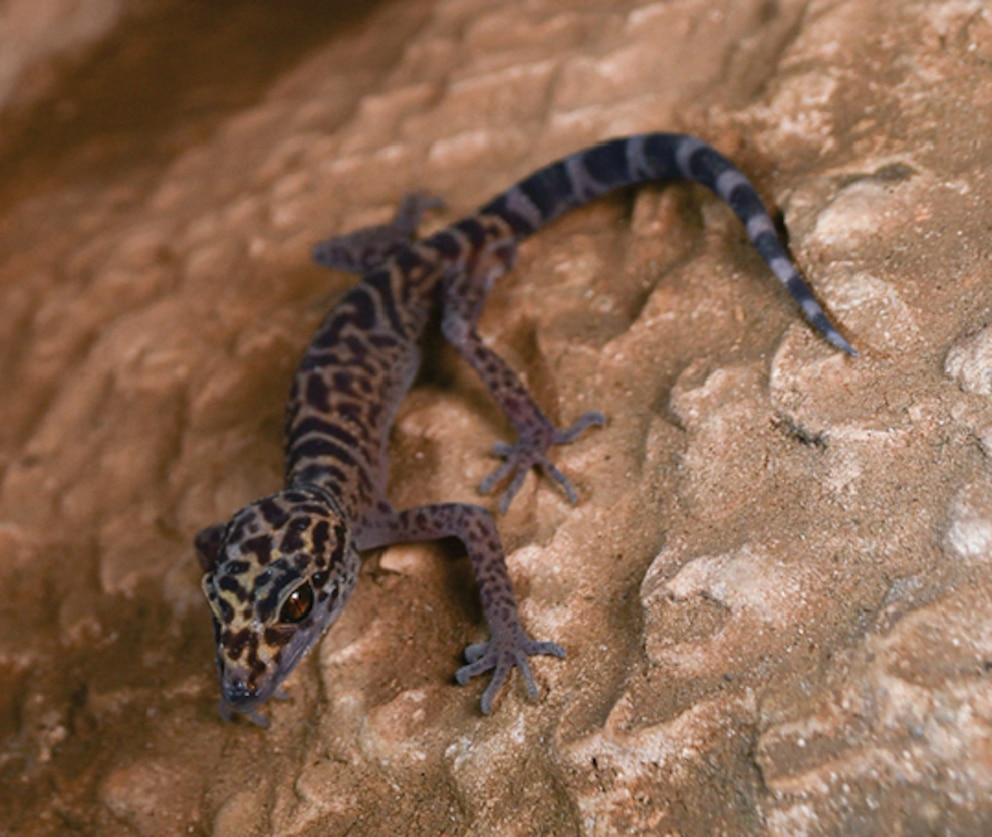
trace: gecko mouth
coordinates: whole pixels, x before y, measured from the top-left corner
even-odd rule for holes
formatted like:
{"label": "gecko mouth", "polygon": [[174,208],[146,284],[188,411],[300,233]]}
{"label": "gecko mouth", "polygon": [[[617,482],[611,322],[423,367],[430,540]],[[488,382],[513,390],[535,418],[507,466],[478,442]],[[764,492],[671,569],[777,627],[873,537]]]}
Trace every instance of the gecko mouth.
{"label": "gecko mouth", "polygon": [[252,676],[251,672],[245,669],[229,669],[223,673],[221,680],[222,701],[232,710],[241,713],[249,713],[264,703],[275,692],[277,684],[273,682],[267,683],[259,687]]}
{"label": "gecko mouth", "polygon": [[296,665],[309,651],[305,636],[298,635],[289,645],[285,646],[271,665],[254,667],[234,664],[219,658],[218,664],[222,701],[230,709],[241,714],[249,714],[263,704],[277,692],[281,684],[294,669]]}

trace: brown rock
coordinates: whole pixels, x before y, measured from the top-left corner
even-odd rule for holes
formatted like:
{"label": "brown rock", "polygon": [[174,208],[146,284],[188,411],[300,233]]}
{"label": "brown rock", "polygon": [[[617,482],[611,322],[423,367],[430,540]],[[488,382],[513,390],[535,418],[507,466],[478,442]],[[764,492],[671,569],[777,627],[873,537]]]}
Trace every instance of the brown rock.
{"label": "brown rock", "polygon": [[[106,3],[85,28],[75,17],[23,60],[6,52],[0,73],[51,72],[30,106],[4,112],[0,155],[0,831],[35,834],[976,834],[992,832],[992,527],[989,228],[992,19],[981,1],[728,0],[490,3],[480,0],[385,0],[377,4],[238,4],[150,5],[109,28],[120,7]],[[466,561],[446,546],[399,547],[369,561],[345,615],[268,708],[269,729],[218,719],[211,632],[190,540],[196,530],[279,485],[281,415],[291,373],[322,313],[355,279],[311,266],[308,247],[320,237],[388,218],[404,191],[426,187],[448,204],[427,226],[453,220],[539,165],[610,135],[660,129],[692,131],[736,158],[783,217],[797,261],[863,357],[843,358],[812,334],[748,245],[732,213],[701,189],[648,187],[578,210],[525,244],[517,269],[497,285],[481,330],[521,372],[551,415],[564,422],[600,407],[609,423],[556,455],[581,495],[577,507],[532,477],[500,525],[528,630],[566,646],[568,658],[533,662],[542,699],[530,702],[516,675],[488,718],[477,713],[481,682],[460,689],[451,681],[462,647],[484,632]],[[506,428],[479,384],[457,359],[441,351],[400,412],[393,436],[395,501],[470,500]],[[80,31],[105,39],[89,59],[60,52]]]}

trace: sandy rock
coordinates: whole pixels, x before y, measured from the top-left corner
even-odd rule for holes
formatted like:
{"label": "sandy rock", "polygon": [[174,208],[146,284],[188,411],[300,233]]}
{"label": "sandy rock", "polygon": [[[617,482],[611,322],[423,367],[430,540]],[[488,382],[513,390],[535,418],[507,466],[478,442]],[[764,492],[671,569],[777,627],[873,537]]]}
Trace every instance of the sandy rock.
{"label": "sandy rock", "polygon": [[992,394],[992,330],[984,328],[975,334],[962,338],[954,343],[947,354],[944,364],[944,372],[965,392],[986,396]]}
{"label": "sandy rock", "polygon": [[89,47],[107,35],[120,20],[128,4],[119,0],[99,0],[82,4],[64,0],[15,0],[5,4],[0,20],[0,111],[11,104],[25,106],[50,91],[53,81],[51,67],[55,62],[78,57]]}
{"label": "sandy rock", "polygon": [[[114,4],[55,15],[0,61],[0,108],[15,78],[47,77],[36,111],[13,110],[0,140],[0,376],[0,681],[0,821],[11,834],[764,834],[989,833],[992,783],[992,437],[989,251],[992,17],[982,1],[729,0],[491,3],[480,0],[392,0],[309,10],[303,4],[198,6],[186,18],[152,2],[140,27],[113,28]],[[269,726],[219,719],[212,635],[191,540],[196,531],[280,485],[283,406],[292,372],[322,314],[356,280],[309,264],[310,245],[324,236],[388,219],[404,192],[424,187],[446,201],[423,225],[437,230],[549,160],[615,134],[646,130],[690,130],[736,159],[781,218],[797,263],[861,357],[844,357],[815,336],[756,256],[729,210],[700,188],[634,189],[569,214],[523,245],[517,267],[496,286],[479,326],[558,422],[601,408],[609,421],[554,455],[579,492],[578,505],[533,476],[499,524],[526,627],[537,637],[561,642],[569,656],[533,660],[537,701],[514,674],[488,717],[477,710],[484,683],[454,684],[464,647],[485,635],[468,561],[448,544],[401,546],[370,557],[342,618],[263,711]],[[400,507],[433,500],[472,501],[507,427],[469,368],[441,349],[400,410],[391,440],[391,496]],[[106,39],[77,74],[48,59],[93,38]]]}

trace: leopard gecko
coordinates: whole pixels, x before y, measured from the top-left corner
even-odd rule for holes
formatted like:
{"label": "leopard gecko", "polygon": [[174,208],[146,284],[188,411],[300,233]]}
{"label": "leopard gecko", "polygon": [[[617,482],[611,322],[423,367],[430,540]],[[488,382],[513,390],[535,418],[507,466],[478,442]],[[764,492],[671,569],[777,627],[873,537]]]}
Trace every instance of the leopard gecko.
{"label": "leopard gecko", "polygon": [[398,510],[387,498],[387,443],[394,417],[420,366],[422,337],[433,322],[476,371],[514,428],[516,441],[494,447],[502,462],[479,486],[484,495],[508,481],[498,507],[504,513],[532,467],[550,476],[573,503],[577,498],[572,484],[548,457],[551,447],[573,442],[584,430],[604,423],[602,412],[588,412],[563,429],[549,421],[513,370],[479,338],[476,324],[493,282],[513,266],[519,242],[564,213],[617,188],[649,181],[686,179],[707,186],[732,208],[761,257],[799,305],[803,315],[828,342],[852,356],[858,354],[828,319],[781,244],[772,221],[753,185],[728,159],[696,137],[670,133],[650,133],[609,140],[554,162],[509,188],[473,214],[419,241],[414,234],[422,213],[440,203],[423,193],[408,194],[391,224],[364,229],[317,244],[313,256],[320,265],[359,273],[363,278],[334,306],[317,330],[294,376],[285,421],[285,488],[237,510],[229,522],[204,528],[194,540],[205,575],[201,584],[212,614],[224,715],[239,711],[264,724],[255,710],[278,691],[281,683],[338,617],[356,584],[362,552],[397,543],[456,537],[468,551],[490,637],[465,649],[466,664],[454,672],[458,684],[492,670],[480,702],[486,714],[513,667],[519,668],[530,695],[537,696],[528,658],[532,655],[565,656],[561,645],[529,637],[521,623],[493,514],[481,505],[445,502]]}

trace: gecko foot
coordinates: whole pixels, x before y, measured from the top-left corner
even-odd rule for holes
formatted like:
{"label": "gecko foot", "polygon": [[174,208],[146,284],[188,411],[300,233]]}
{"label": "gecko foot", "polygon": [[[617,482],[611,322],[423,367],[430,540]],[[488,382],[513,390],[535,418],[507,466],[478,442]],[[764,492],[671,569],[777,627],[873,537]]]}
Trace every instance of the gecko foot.
{"label": "gecko foot", "polygon": [[454,675],[459,685],[464,685],[473,677],[493,669],[493,675],[481,699],[481,709],[484,714],[489,714],[495,697],[514,666],[520,669],[531,697],[536,697],[538,693],[528,661],[529,656],[538,654],[562,657],[566,655],[565,649],[556,643],[536,641],[527,636],[518,626],[511,634],[510,638],[492,639],[488,641],[467,646],[464,653],[468,664],[458,669]]}
{"label": "gecko foot", "polygon": [[573,504],[577,502],[577,494],[569,479],[548,459],[548,451],[552,446],[570,443],[589,427],[605,424],[605,416],[600,411],[588,411],[568,428],[560,429],[546,422],[532,430],[525,430],[514,444],[498,443],[493,448],[494,454],[506,460],[480,483],[480,491],[487,495],[501,482],[512,475],[510,483],[500,500],[499,507],[500,513],[506,513],[510,504],[520,489],[531,468],[538,468],[560,485]]}

